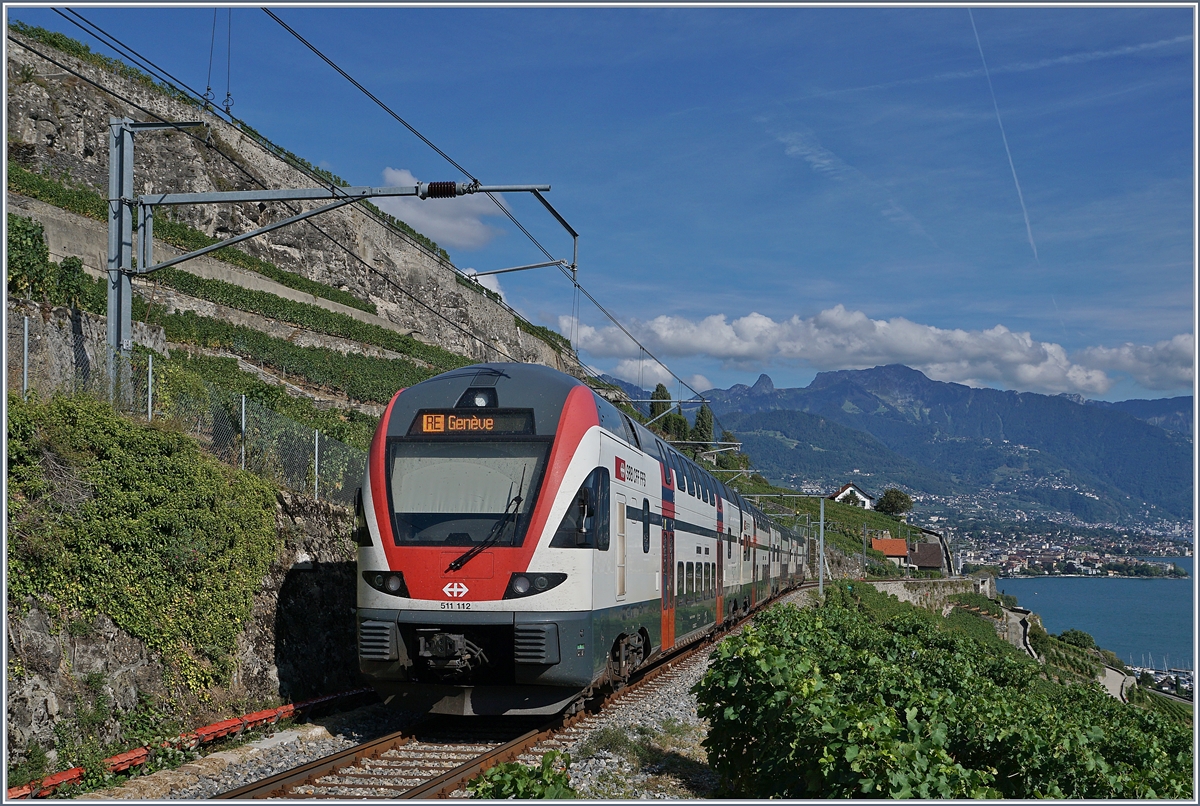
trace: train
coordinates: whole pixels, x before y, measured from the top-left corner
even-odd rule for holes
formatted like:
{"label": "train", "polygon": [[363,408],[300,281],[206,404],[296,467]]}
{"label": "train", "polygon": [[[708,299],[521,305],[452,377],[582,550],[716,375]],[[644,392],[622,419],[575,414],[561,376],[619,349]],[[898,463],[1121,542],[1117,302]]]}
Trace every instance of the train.
{"label": "train", "polygon": [[360,672],[388,703],[411,710],[458,715],[542,715],[574,712],[602,685],[618,689],[643,665],[732,625],[747,613],[803,582],[808,540],[776,522],[703,467],[619,409],[579,379],[539,364],[483,363],[447,372],[397,392],[388,404],[371,443],[362,485],[356,494],[353,537],[357,547],[357,648]]}

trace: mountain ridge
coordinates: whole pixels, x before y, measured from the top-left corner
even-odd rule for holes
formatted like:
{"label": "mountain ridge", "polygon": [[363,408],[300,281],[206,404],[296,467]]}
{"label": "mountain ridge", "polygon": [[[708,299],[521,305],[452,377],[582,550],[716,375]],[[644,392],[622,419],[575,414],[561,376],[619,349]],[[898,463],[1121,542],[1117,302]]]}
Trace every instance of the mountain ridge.
{"label": "mountain ridge", "polygon": [[[773,474],[782,479],[816,469],[811,457],[789,454],[762,442],[765,432],[778,432],[786,443],[796,442],[798,434],[822,434],[807,420],[792,418],[789,431],[779,428],[778,411],[800,412],[873,437],[876,443],[855,443],[829,429],[829,445],[809,442],[819,451],[854,445],[864,463],[902,475],[911,490],[935,493],[936,488],[970,489],[1007,497],[1015,507],[1047,508],[1108,521],[1191,517],[1191,435],[1168,425],[1190,424],[1192,401],[1187,397],[1113,403],[1079,400],[1069,396],[989,389],[933,380],[902,364],[863,369],[820,372],[807,387],[780,389],[763,373],[752,386],[741,384],[704,393],[716,415],[750,434]],[[914,463],[923,470],[916,474],[896,456]],[[816,464],[832,468],[828,460]]]}

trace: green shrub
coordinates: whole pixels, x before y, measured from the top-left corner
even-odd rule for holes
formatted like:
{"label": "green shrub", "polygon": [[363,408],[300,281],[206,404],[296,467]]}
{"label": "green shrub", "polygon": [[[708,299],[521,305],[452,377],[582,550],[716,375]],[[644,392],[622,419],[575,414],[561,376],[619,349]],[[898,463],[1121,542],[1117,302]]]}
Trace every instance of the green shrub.
{"label": "green shrub", "polygon": [[824,606],[802,610],[790,605],[769,610],[741,633],[722,641],[696,690],[701,714],[711,725],[705,744],[710,762],[735,797],[825,798],[830,797],[1191,798],[1193,753],[1190,731],[1155,714],[1125,706],[1094,684],[1065,686],[1041,679],[1041,667],[1028,659],[945,629],[937,616],[917,609],[886,606],[862,584],[831,586]]}
{"label": "green shrub", "polygon": [[117,415],[109,405],[81,397],[57,396],[46,402],[23,401],[18,393],[8,395],[8,591],[10,608],[19,611],[36,604],[61,626],[102,613],[161,657],[173,682],[195,691],[230,678],[237,638],[250,616],[253,599],[277,550],[274,489],[253,475],[232,469],[203,454],[195,440],[159,427],[138,425]]}
{"label": "green shrub", "polygon": [[[567,770],[570,765],[570,754],[549,751],[542,758],[539,766],[535,767],[514,763],[504,763],[493,766],[467,784],[467,788],[473,798],[490,799],[573,799],[578,796],[571,786]],[[555,764],[561,757],[564,769],[556,769]]]}
{"label": "green shrub", "polygon": [[1076,647],[1086,650],[1097,648],[1092,636],[1086,632],[1076,629],[1069,629],[1064,631],[1058,636],[1058,640]]}

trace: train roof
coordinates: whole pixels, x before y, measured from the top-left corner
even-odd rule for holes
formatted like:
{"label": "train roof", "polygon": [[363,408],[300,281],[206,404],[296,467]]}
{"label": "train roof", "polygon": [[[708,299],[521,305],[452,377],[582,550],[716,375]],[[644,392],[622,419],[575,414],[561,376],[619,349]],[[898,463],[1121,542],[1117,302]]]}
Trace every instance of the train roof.
{"label": "train roof", "polygon": [[[475,364],[443,373],[406,389],[395,401],[387,428],[388,437],[407,436],[414,417],[422,410],[446,410],[456,407],[469,390],[487,389],[495,392],[494,405],[500,409],[531,409],[534,413],[536,435],[551,436],[556,433],[567,397],[574,388],[587,385],[578,379],[553,368],[538,364],[496,362]],[[668,461],[664,451],[703,473],[723,496],[762,523],[769,524],[790,534],[791,530],[776,523],[760,509],[659,436],[623,413],[593,390],[601,426],[660,460]]]}

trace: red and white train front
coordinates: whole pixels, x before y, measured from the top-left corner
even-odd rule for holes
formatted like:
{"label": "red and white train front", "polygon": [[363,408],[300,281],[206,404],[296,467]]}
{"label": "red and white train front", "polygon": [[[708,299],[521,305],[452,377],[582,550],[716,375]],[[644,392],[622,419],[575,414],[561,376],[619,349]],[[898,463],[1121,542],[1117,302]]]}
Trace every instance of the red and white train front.
{"label": "red and white train front", "polygon": [[583,478],[594,470],[599,452],[584,443],[597,441],[598,414],[591,389],[566,375],[535,365],[493,364],[452,371],[398,393],[389,404],[372,444],[362,491],[358,529],[358,610],[360,667],[382,694],[398,704],[450,713],[554,713],[569,703],[596,678],[591,589],[592,561],[586,522],[568,524],[570,548],[559,548],[554,538],[563,520],[597,519],[597,501],[578,503],[576,493]]}
{"label": "red and white train front", "polygon": [[417,710],[462,714],[551,714],[576,704],[597,683],[623,681],[635,667],[670,647],[696,639],[799,579],[799,565],[780,565],[779,559],[797,554],[792,534],[778,529],[732,491],[573,378],[538,364],[483,364],[448,372],[398,393],[388,406],[372,444],[357,511],[359,668],[388,701]]}

